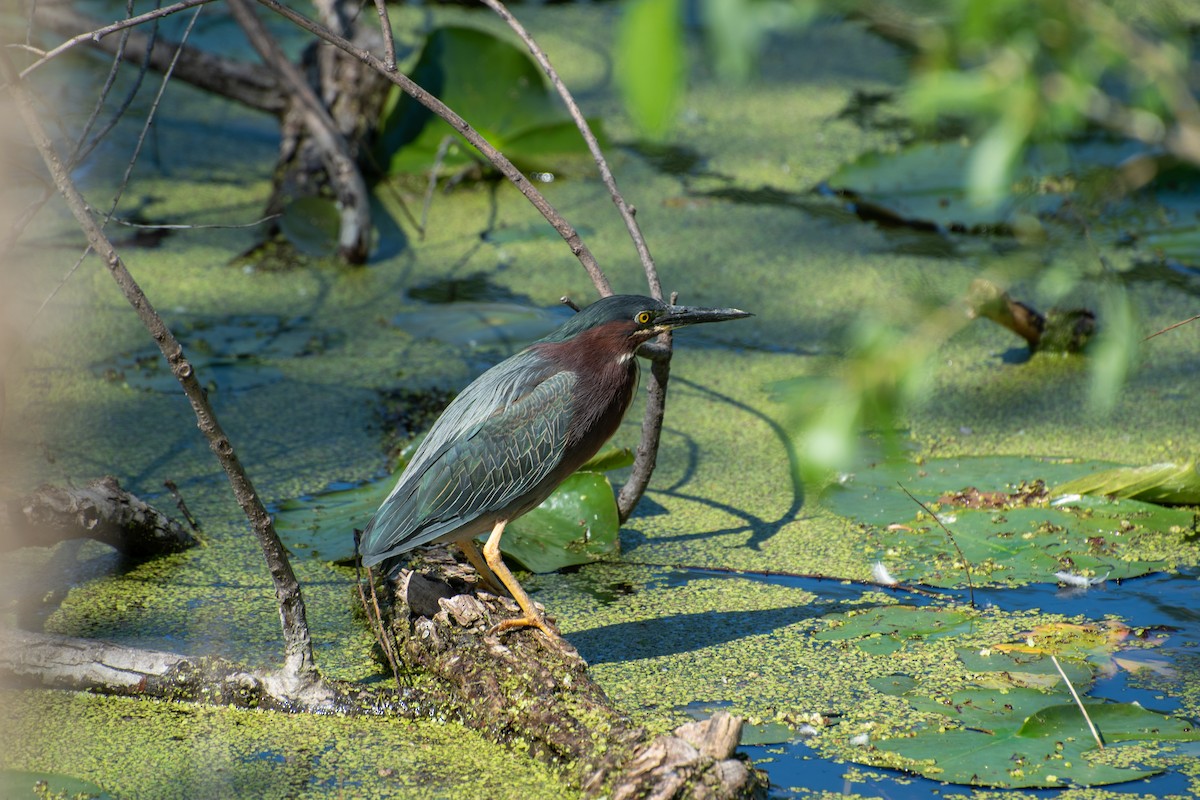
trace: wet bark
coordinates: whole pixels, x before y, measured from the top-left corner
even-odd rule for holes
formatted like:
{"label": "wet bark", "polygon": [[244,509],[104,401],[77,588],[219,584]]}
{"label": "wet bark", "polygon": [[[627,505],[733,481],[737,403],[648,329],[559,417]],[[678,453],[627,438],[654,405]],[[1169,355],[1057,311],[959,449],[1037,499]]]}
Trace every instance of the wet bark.
{"label": "wet bark", "polygon": [[111,546],[129,557],[141,559],[182,551],[198,544],[194,536],[179,523],[120,487],[116,477],[107,476],[80,488],[65,488],[45,485],[30,494],[8,502],[9,532],[0,542],[4,549],[27,546],[48,546],[63,540],[79,538],[92,538]]}
{"label": "wet bark", "polygon": [[572,650],[563,651],[532,627],[495,634],[490,631],[500,621],[520,614],[513,600],[474,589],[474,571],[456,562],[444,548],[434,548],[419,555],[391,589],[386,587],[378,607],[383,611],[384,648],[390,649],[399,669],[418,669],[439,679],[446,688],[445,703],[467,724],[501,742],[521,742],[533,756],[560,768],[566,781],[589,797],[636,798],[751,798],[766,789],[765,777],[735,753],[742,721],[722,712],[703,722],[687,723],[669,734],[654,737],[617,708],[588,673],[586,663]]}

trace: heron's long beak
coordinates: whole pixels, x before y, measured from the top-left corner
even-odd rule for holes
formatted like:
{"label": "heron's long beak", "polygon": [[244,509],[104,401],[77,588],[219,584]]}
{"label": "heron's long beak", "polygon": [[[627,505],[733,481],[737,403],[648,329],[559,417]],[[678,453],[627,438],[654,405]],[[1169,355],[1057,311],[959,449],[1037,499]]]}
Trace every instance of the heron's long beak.
{"label": "heron's long beak", "polygon": [[710,308],[679,306],[670,306],[667,312],[656,319],[656,327],[676,328],[689,325],[738,319],[753,316],[753,314],[734,308]]}

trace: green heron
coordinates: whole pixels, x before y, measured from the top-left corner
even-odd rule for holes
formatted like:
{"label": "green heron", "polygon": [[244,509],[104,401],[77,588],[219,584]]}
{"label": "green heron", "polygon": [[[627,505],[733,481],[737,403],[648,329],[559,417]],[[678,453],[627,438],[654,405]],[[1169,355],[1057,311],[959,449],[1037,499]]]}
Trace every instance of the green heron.
{"label": "green heron", "polygon": [[[637,349],[642,344],[675,327],[751,316],[737,309],[713,309],[671,305],[645,296],[607,296],[581,311],[558,329],[482,374],[449,403],[366,528],[358,545],[364,567],[383,563],[385,573],[394,570],[405,551],[433,542],[456,542],[484,580],[494,585],[496,576],[518,604],[524,617],[500,622],[495,631],[535,625],[553,641],[559,641],[502,560],[498,546],[506,524],[541,504],[563,480],[592,458],[617,429],[633,397],[638,381]],[[473,539],[490,530],[481,555]]]}

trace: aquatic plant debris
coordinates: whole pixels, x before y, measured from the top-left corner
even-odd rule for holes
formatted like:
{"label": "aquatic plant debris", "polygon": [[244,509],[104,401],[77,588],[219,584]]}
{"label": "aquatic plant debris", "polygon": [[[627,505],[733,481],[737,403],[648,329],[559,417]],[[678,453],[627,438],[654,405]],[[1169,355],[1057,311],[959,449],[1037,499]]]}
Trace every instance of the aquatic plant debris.
{"label": "aquatic plant debris", "polygon": [[[977,585],[1016,585],[1033,582],[1056,582],[1063,571],[1084,580],[1106,575],[1108,580],[1118,580],[1169,568],[1169,562],[1139,558],[1137,547],[1142,537],[1183,539],[1196,523],[1192,512],[1133,500],[1114,500],[1084,494],[1060,504],[1043,487],[1047,481],[1060,482],[1096,472],[1102,465],[1094,463],[996,457],[881,462],[864,467],[825,494],[824,499],[836,512],[859,522],[874,559],[886,561],[892,575],[900,582],[950,587],[964,586],[964,557]],[[929,517],[894,487],[900,481],[951,529],[959,549],[955,549]]]}

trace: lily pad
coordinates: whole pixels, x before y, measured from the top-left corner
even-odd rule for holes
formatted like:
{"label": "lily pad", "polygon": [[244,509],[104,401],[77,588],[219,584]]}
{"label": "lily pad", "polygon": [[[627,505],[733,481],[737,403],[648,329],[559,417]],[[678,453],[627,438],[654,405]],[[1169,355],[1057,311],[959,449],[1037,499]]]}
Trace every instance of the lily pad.
{"label": "lily pad", "polygon": [[[411,73],[412,79],[446,103],[519,167],[526,170],[553,171],[587,155],[586,147],[556,94],[548,88],[544,74],[527,52],[508,41],[476,28],[449,26],[434,29]],[[389,174],[427,171],[434,163],[446,136],[453,142],[441,162],[448,167],[460,166],[480,157],[452,127],[395,87],[384,109],[376,157]]]}
{"label": "lily pad", "polygon": [[[1034,498],[1026,489],[1036,481],[1059,483],[1094,472],[1098,465],[1000,457],[931,460],[923,464],[893,461],[862,468],[824,498],[839,513],[862,522],[870,560],[883,562],[897,580],[949,587],[966,586],[968,566],[973,585],[1017,585],[1034,582],[1055,582],[1057,572],[1121,579],[1160,570],[1164,563],[1131,559],[1125,555],[1131,544],[1149,532],[1188,530],[1194,523],[1192,513],[1133,500],[1113,500],[1084,496],[1065,502]],[[934,520],[905,494],[901,486],[914,493],[939,519]],[[1015,504],[977,502],[971,498],[990,498],[1012,496]]]}
{"label": "lily pad", "polygon": [[957,654],[967,670],[974,673],[998,673],[997,678],[988,682],[989,686],[1004,690],[1013,687],[1066,691],[1058,668],[1066,674],[1071,685],[1079,692],[1084,692],[1092,685],[1095,670],[1085,662],[1075,658],[1059,657],[1057,668],[1049,652],[1007,651],[997,646],[989,648],[958,648]]}
{"label": "lily pad", "polygon": [[1135,499],[1157,504],[1200,505],[1200,473],[1194,460],[1182,464],[1162,463],[1139,467],[1120,467],[1088,475],[1065,483],[1056,488],[1056,494],[1083,494]]}
{"label": "lily pad", "polygon": [[[977,689],[958,691],[945,701],[916,697],[908,698],[919,708],[950,718],[960,727],[944,731],[933,726],[916,731],[912,736],[876,741],[877,749],[897,754],[906,761],[886,763],[938,780],[969,785],[1017,788],[1107,785],[1142,778],[1163,771],[1156,767],[1116,767],[1092,761],[1084,756],[1097,746],[1077,705],[1063,702],[1063,695],[1018,687],[1002,692]],[[1085,701],[1088,714],[1106,742],[1143,740],[1156,741],[1200,739],[1200,733],[1188,721],[1155,713],[1134,704]]]}
{"label": "lily pad", "polygon": [[619,518],[612,487],[605,475],[595,472],[577,472],[566,480],[541,506],[509,524],[501,541],[503,552],[534,572],[551,572],[564,567],[587,563],[619,551]]}
{"label": "lily pad", "polygon": [[292,556],[306,556],[344,564],[353,562],[355,555],[353,531],[364,528],[387,495],[394,483],[393,479],[365,483],[351,488],[336,487],[327,491],[286,500],[272,505],[275,529]]}
{"label": "lily pad", "polygon": [[942,608],[893,605],[826,615],[823,619],[832,626],[815,634],[814,638],[827,641],[854,640],[856,645],[865,652],[875,654],[887,654],[904,648],[908,642],[934,639],[963,632],[969,629],[973,615],[968,612]]}
{"label": "lily pad", "polygon": [[1006,195],[973,202],[968,191],[969,163],[974,151],[970,143],[956,142],[918,142],[897,151],[870,153],[839,169],[827,182],[830,188],[851,198],[861,214],[915,226],[967,232],[1007,231],[1018,214],[1037,216],[1057,209],[1080,189],[1079,175],[1099,169],[1109,170],[1138,151],[1129,143],[1086,142],[1058,148],[1030,148]]}
{"label": "lily pad", "polygon": [[336,253],[341,219],[334,200],[324,197],[309,196],[296,199],[284,208],[278,223],[281,232],[298,250],[306,255],[317,258],[327,257]]}

